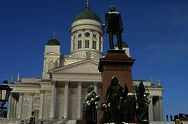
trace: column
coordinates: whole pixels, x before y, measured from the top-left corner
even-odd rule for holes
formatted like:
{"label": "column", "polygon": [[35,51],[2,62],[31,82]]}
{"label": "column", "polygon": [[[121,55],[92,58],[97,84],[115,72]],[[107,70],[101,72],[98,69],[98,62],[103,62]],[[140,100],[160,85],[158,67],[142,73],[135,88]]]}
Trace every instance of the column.
{"label": "column", "polygon": [[156,121],[157,121],[161,120],[159,119],[160,115],[159,106],[159,100],[157,100],[156,103]]}
{"label": "column", "polygon": [[77,120],[80,120],[82,115],[82,109],[81,111],[82,106],[81,108],[82,105],[81,103],[82,95],[82,86],[81,82],[78,82],[78,103],[77,116]]}
{"label": "column", "polygon": [[97,82],[94,82],[94,90],[96,94],[98,94],[97,87]]}
{"label": "column", "polygon": [[18,119],[22,119],[22,115],[23,105],[23,95],[25,94],[21,93],[19,94],[19,98],[18,111]]}
{"label": "column", "polygon": [[152,96],[149,97],[150,102],[149,107],[149,120],[150,122],[153,121],[153,103]]}
{"label": "column", "polygon": [[15,106],[14,104],[15,108],[14,118],[17,118],[18,108],[18,101],[15,97]]}
{"label": "column", "polygon": [[16,103],[17,103],[16,106],[16,117],[18,120],[18,116],[19,112],[18,114],[19,110],[19,98]]}
{"label": "column", "polygon": [[64,95],[64,119],[68,119],[68,105],[69,97],[68,99],[69,89],[69,85],[68,87],[69,83],[70,82],[65,82]]}
{"label": "column", "polygon": [[15,113],[16,105],[15,107],[16,101],[14,97],[12,97],[12,111],[13,109],[12,114],[12,118],[15,118],[15,115],[16,111]]}
{"label": "column", "polygon": [[162,100],[162,96],[159,96],[159,112],[160,116],[159,117],[160,121],[163,121],[163,113]]}
{"label": "column", "polygon": [[157,119],[157,110],[156,105],[157,107],[156,103],[157,105],[156,100],[156,96],[153,96],[153,101],[152,99],[153,105],[153,121],[156,121]]}
{"label": "column", "polygon": [[43,119],[44,105],[44,98],[45,90],[40,90],[40,104],[39,115],[39,119],[43,120],[41,119]]}
{"label": "column", "polygon": [[33,108],[33,101],[34,93],[29,93],[29,98],[30,96],[29,102],[29,106],[28,104],[29,109],[28,113],[29,112],[28,114],[28,118],[30,118]]}
{"label": "column", "polygon": [[8,104],[8,110],[7,117],[8,119],[12,118],[12,101],[13,103],[12,96],[12,92],[9,97]]}
{"label": "column", "polygon": [[56,99],[56,85],[55,87],[56,83],[54,82],[52,82],[52,86],[51,95],[51,100],[50,113],[50,117],[51,119],[55,119],[55,113]]}

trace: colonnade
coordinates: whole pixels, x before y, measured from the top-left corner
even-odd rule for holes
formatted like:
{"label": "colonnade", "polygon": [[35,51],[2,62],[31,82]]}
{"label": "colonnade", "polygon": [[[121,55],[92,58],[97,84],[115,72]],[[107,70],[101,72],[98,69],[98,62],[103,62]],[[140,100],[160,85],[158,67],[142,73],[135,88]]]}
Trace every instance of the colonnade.
{"label": "colonnade", "polygon": [[[23,117],[23,113],[24,95],[26,94],[22,93],[19,93],[19,96],[20,97],[16,97],[16,95],[18,96],[18,94],[12,93],[11,93],[9,98],[8,111],[7,117],[8,119],[13,118],[22,119]],[[150,96],[149,99],[150,102],[149,107],[149,120],[152,121],[162,121],[163,119],[162,96]],[[50,119],[55,119],[56,117],[56,105],[57,93],[56,82],[52,82],[51,85],[51,92],[50,111]],[[69,83],[71,82],[64,82],[64,86],[63,107],[63,117],[64,119],[68,119],[68,115],[69,101]],[[77,84],[77,110],[74,111],[77,111],[76,119],[78,120],[82,119],[82,82],[76,82]],[[44,117],[44,113],[45,95],[45,90],[40,90],[40,102],[39,107],[40,105],[39,112],[39,119],[43,119]],[[33,98],[32,96],[31,98],[29,98],[28,108],[29,114],[29,116],[32,110]],[[97,84],[95,81],[94,85],[94,89],[96,93],[97,91]]]}
{"label": "colonnade", "polygon": [[[8,102],[8,109],[7,118],[10,119],[18,119],[29,118],[33,109],[33,95],[35,94],[31,93],[14,93],[14,92],[10,94]],[[24,103],[27,104],[28,104],[27,113],[24,112],[24,104],[23,106],[24,102],[24,95],[26,95],[31,96],[28,99],[27,103]]]}
{"label": "colonnade", "polygon": [[[53,82],[52,85],[51,94],[52,98],[51,96],[50,109],[50,119],[55,119],[56,117],[55,112],[56,114],[56,105],[57,93],[56,82]],[[69,83],[71,82],[64,82],[64,94],[63,99],[64,97],[63,102],[64,102],[63,107],[63,117],[64,119],[68,119],[68,115],[69,101]],[[77,84],[77,99],[78,97],[77,106],[77,115],[76,119],[79,120],[82,118],[82,82],[76,82]],[[40,106],[39,115],[39,119],[43,119],[44,117],[44,97],[45,91],[43,90],[41,90],[40,95]],[[94,83],[94,89],[96,93],[97,91],[97,83]]]}
{"label": "colonnade", "polygon": [[8,110],[7,117],[8,119],[13,118],[17,118],[21,115],[18,115],[21,113],[16,112],[20,110],[19,101],[16,96],[16,94],[12,93],[11,93],[9,97],[8,104]]}

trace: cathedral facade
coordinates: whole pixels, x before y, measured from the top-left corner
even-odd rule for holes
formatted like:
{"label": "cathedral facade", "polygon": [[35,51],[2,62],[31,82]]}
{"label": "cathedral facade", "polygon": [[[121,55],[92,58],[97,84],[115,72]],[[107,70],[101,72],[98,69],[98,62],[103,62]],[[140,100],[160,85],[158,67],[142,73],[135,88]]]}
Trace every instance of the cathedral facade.
{"label": "cathedral facade", "polygon": [[[102,84],[101,74],[98,70],[98,63],[100,58],[103,57],[103,31],[102,22],[98,15],[91,11],[88,2],[86,8],[86,9],[75,17],[70,29],[71,39],[70,44],[71,42],[70,55],[65,55],[61,53],[61,45],[59,41],[54,36],[46,43],[44,52],[43,69],[42,73],[41,78],[22,78],[13,84],[8,85],[13,89],[10,96],[9,100],[8,109],[8,113],[7,118],[10,119],[21,119],[19,120],[29,119],[32,111],[34,111],[34,115],[37,120],[62,119],[74,120],[78,120],[82,119],[83,115],[82,109],[83,107],[83,103],[87,94],[87,87],[93,84],[95,92],[99,95],[101,94]],[[162,103],[162,93],[164,89],[161,86],[159,81],[156,87],[152,80],[137,80],[133,80],[133,85],[136,85],[143,81],[144,84],[150,96],[149,113],[149,121],[159,121],[163,120]],[[129,49],[126,43],[123,43],[123,48],[128,56],[130,57]]]}

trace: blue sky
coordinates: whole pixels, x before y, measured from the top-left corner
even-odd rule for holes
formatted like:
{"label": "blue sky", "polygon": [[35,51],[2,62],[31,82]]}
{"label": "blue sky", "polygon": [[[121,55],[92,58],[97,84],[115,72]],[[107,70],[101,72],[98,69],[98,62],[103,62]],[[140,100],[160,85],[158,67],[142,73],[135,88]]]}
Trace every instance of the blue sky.
{"label": "blue sky", "polygon": [[[123,22],[125,29],[123,35],[123,40],[127,41],[130,48],[132,57],[136,59],[136,60],[133,66],[133,79],[144,79],[148,80],[152,77],[155,82],[160,79],[165,89],[163,100],[165,114],[175,114],[181,112],[188,113],[188,97],[187,93],[188,87],[187,79],[188,59],[188,41],[188,14],[187,16],[188,8],[188,0],[90,0],[91,9],[100,16],[103,21],[104,17],[104,13],[108,10],[110,5],[116,5],[117,10],[121,12]],[[16,77],[17,73],[20,73],[21,77],[40,77],[42,70],[44,46],[47,41],[51,38],[52,32],[56,32],[57,39],[61,42],[63,54],[68,54],[70,51],[70,38],[69,29],[76,15],[85,9],[85,0],[0,0],[0,55],[1,59],[0,64],[0,80],[9,79],[12,74]],[[104,48],[106,53],[108,42],[105,34],[104,41],[105,46]]]}

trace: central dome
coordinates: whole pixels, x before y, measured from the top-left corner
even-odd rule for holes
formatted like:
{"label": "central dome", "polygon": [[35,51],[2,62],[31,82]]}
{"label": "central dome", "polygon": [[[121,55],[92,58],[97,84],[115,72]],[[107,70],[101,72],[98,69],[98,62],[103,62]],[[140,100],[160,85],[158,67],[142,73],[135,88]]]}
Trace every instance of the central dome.
{"label": "central dome", "polygon": [[101,20],[98,15],[93,12],[90,11],[89,1],[87,1],[86,6],[86,10],[80,13],[75,17],[74,21],[77,21],[83,19],[88,19],[95,20],[101,23]]}
{"label": "central dome", "polygon": [[92,12],[88,9],[86,9],[86,10],[77,15],[74,20],[75,21],[83,19],[90,19],[95,20],[101,22],[101,20],[98,15],[93,12]]}

